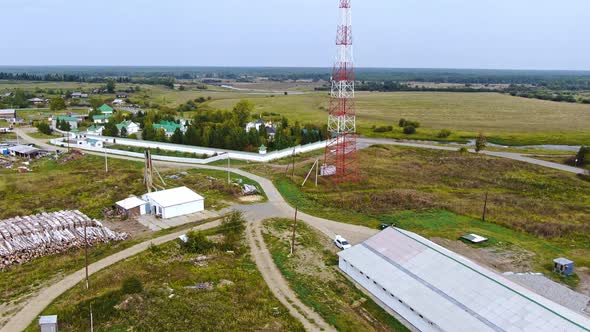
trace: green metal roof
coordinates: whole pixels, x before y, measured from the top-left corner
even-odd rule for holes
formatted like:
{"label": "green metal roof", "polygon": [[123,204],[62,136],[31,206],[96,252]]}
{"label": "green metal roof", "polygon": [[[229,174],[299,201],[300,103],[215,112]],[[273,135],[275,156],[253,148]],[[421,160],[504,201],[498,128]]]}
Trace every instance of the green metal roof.
{"label": "green metal roof", "polygon": [[87,127],[87,131],[96,131],[100,129],[100,128],[104,128],[104,126],[101,126],[94,125],[90,126],[88,129]]}
{"label": "green metal roof", "polygon": [[94,115],[93,118],[95,120],[104,120],[109,118],[113,115],[109,114],[103,114],[99,115]]}
{"label": "green metal roof", "polygon": [[259,149],[260,150],[266,150],[267,148],[264,144],[260,146]]}
{"label": "green metal roof", "polygon": [[116,125],[117,129],[120,130],[123,128],[127,128],[131,123],[132,125],[132,122],[128,120],[127,120],[125,121],[124,121]]}
{"label": "green metal roof", "polygon": [[56,116],[55,119],[59,121],[63,121],[64,120],[70,122],[78,122],[80,119],[74,117],[64,116]]}
{"label": "green metal roof", "polygon": [[104,104],[98,108],[99,111],[103,113],[113,113],[114,111],[114,109],[108,105]]}
{"label": "green metal roof", "polygon": [[166,121],[159,121],[161,122],[157,124],[153,124],[153,128],[157,130],[159,129],[163,129],[167,132],[172,133],[176,131],[176,129],[181,129],[182,131],[183,126],[174,122]]}

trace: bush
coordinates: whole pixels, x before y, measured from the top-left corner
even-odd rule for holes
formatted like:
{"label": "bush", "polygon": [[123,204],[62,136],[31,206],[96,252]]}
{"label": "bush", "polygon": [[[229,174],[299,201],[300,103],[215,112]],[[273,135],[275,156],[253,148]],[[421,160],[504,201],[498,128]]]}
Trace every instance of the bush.
{"label": "bush", "polygon": [[240,244],[243,233],[245,229],[245,221],[241,212],[235,211],[225,217],[222,222],[221,227],[221,232],[224,236],[224,240],[221,249],[224,250],[238,250],[241,246]]}
{"label": "bush", "polygon": [[420,127],[420,123],[417,121],[412,121],[401,118],[398,123],[399,127],[406,128],[404,127],[413,126],[414,128],[418,128]]}
{"label": "bush", "polygon": [[447,129],[441,129],[437,135],[438,138],[447,138],[451,135],[451,131]]}
{"label": "bush", "polygon": [[52,131],[49,125],[46,121],[43,121],[39,123],[38,122],[37,127],[38,131],[42,133],[47,135],[51,135],[52,133]]}
{"label": "bush", "polygon": [[142,281],[135,277],[127,277],[123,282],[123,286],[122,284],[121,290],[123,294],[134,294],[139,293],[143,291],[143,286]]}
{"label": "bush", "polygon": [[373,131],[377,133],[388,132],[394,131],[392,126],[382,126],[380,127],[374,128]]}
{"label": "bush", "polygon": [[129,135],[128,134],[127,138],[132,139],[137,139],[138,137],[136,133],[134,133]]}
{"label": "bush", "polygon": [[192,253],[204,253],[208,251],[214,247],[214,243],[209,240],[205,235],[205,234],[199,231],[191,231],[186,234],[188,239],[187,242],[182,242],[181,247],[185,250]]}
{"label": "bush", "polygon": [[487,139],[481,132],[476,139],[475,142],[475,151],[478,153],[483,150],[485,149],[487,143]]}
{"label": "bush", "polygon": [[584,166],[590,163],[590,146],[582,146],[577,154],[575,158],[578,161],[573,161],[575,162],[575,166]]}
{"label": "bush", "polygon": [[468,149],[466,147],[462,147],[457,151],[460,153],[468,153]]}
{"label": "bush", "polygon": [[416,132],[416,127],[415,127],[412,125],[406,125],[403,129],[403,133],[407,135],[415,134]]}

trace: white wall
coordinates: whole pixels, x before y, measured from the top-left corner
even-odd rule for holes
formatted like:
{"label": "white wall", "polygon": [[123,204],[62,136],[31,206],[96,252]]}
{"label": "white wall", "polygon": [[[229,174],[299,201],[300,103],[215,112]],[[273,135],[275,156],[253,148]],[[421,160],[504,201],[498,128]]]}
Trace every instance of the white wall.
{"label": "white wall", "polygon": [[362,274],[357,268],[352,266],[341,257],[339,257],[339,268],[382,302],[388,307],[397,313],[409,322],[415,327],[421,331],[432,332],[442,331],[435,325],[431,325],[428,320],[428,317],[421,318],[418,311],[413,311],[405,304],[398,301],[400,300],[396,295],[393,290],[389,290],[384,291],[382,286],[374,283],[373,279],[367,278],[367,274]]}
{"label": "white wall", "polygon": [[[87,137],[101,141],[123,145],[154,149],[158,148],[165,150],[185,152],[212,155],[217,154],[217,156],[204,159],[175,157],[152,155],[153,160],[157,160],[199,164],[205,164],[219,160],[226,160],[229,153],[229,158],[237,160],[241,160],[257,162],[267,162],[287,157],[292,155],[293,151],[297,154],[304,153],[325,148],[327,142],[323,141],[304,145],[300,145],[293,148],[289,148],[279,151],[274,151],[263,155],[256,153],[191,146],[137,140],[111,137],[87,135]],[[112,154],[129,156],[131,157],[144,158],[144,154],[140,153],[111,149],[99,149],[88,146],[81,146],[80,148],[93,151],[106,152]],[[64,143],[60,137],[59,139],[52,139],[49,143],[60,146]]]}
{"label": "white wall", "polygon": [[175,217],[194,213],[204,211],[204,200],[198,200],[200,201],[195,201],[183,204],[173,206],[164,208],[162,212],[162,219],[166,219]]}

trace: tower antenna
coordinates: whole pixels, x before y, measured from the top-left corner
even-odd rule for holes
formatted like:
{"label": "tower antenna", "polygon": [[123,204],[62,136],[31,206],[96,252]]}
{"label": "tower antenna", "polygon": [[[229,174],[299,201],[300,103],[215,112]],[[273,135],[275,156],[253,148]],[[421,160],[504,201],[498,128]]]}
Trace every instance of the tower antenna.
{"label": "tower antenna", "polygon": [[331,77],[331,89],[328,124],[328,134],[324,164],[321,169],[321,176],[331,176],[335,183],[354,182],[359,181],[357,151],[356,116],[354,100],[355,80],[354,76],[352,26],[351,11],[351,0],[339,0],[340,22],[338,26],[336,40],[337,54]]}

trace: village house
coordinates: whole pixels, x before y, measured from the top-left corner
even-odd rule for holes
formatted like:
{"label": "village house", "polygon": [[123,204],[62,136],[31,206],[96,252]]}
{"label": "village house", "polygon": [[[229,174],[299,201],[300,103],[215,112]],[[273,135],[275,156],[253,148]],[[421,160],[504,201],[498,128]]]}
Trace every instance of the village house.
{"label": "village house", "polygon": [[32,158],[38,155],[38,154],[42,151],[34,147],[26,145],[15,145],[17,146],[8,147],[8,153],[12,156],[27,158]]}
{"label": "village house", "polygon": [[98,112],[99,110],[104,116],[104,114],[108,114],[112,115],[114,113],[114,109],[110,106],[106,104],[104,104],[98,108]]}
{"label": "village house", "polygon": [[93,125],[87,129],[86,132],[89,135],[96,135],[98,136],[102,135],[103,129],[104,131],[104,126],[94,125]]}
{"label": "village house", "polygon": [[54,117],[50,118],[51,126],[54,129],[58,128],[57,127],[57,122],[60,121],[65,121],[70,124],[70,129],[74,129],[78,128],[78,123],[80,120],[79,118],[70,116],[52,116]]}
{"label": "village house", "polygon": [[16,110],[14,109],[0,109],[0,119],[3,119],[8,121],[9,122],[15,122],[17,116],[16,114]]}
{"label": "village house", "polygon": [[125,101],[121,99],[117,99],[113,100],[112,104],[115,105],[121,105],[125,104]]}
{"label": "village house", "polygon": [[96,124],[103,124],[108,123],[108,119],[113,115],[111,114],[103,114],[99,115],[94,115],[93,118],[93,122]]}
{"label": "village house", "polygon": [[117,98],[120,99],[124,99],[128,98],[128,94],[123,92],[118,92],[116,95]]}
{"label": "village house", "polygon": [[161,122],[157,124],[153,124],[153,128],[157,131],[161,129],[163,129],[164,130],[167,137],[171,137],[177,129],[180,129],[183,134],[186,130],[186,127],[180,124],[174,122],[168,121],[159,121]]}
{"label": "village house", "polygon": [[71,94],[71,97],[74,98],[88,98],[88,94],[80,92],[75,92]]}
{"label": "village house", "polygon": [[46,103],[48,101],[45,99],[35,97],[27,100],[35,105],[41,105]]}
{"label": "village house", "polygon": [[133,122],[128,120],[126,120],[116,125],[117,128],[120,134],[123,128],[125,128],[127,135],[135,134],[139,131],[140,127],[139,124]]}

